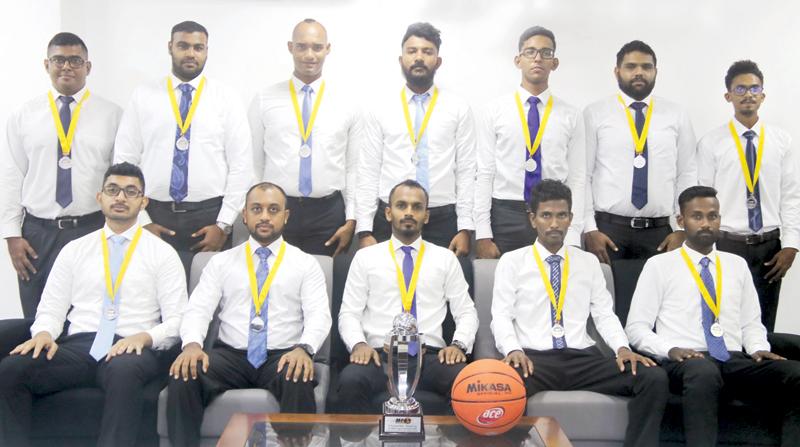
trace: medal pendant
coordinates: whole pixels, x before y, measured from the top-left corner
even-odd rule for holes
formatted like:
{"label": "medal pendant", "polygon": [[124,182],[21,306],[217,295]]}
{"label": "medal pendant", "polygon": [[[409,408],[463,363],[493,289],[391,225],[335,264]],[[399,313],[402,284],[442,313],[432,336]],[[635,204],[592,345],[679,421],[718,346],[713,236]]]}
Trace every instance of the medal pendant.
{"label": "medal pendant", "polygon": [[719,322],[716,322],[711,325],[710,329],[710,333],[715,337],[720,337],[724,334],[724,330]]}
{"label": "medal pendant", "polygon": [[535,172],[538,166],[537,163],[533,158],[529,158],[525,163],[525,170],[528,172]]}
{"label": "medal pendant", "polygon": [[412,164],[417,165],[419,164],[419,157],[416,152],[412,155],[411,160]]}
{"label": "medal pendant", "polygon": [[116,307],[112,306],[105,309],[105,318],[110,321],[111,321],[115,320],[118,316],[118,312]]}
{"label": "medal pendant", "polygon": [[565,333],[564,327],[560,324],[557,323],[553,325],[551,329],[551,333],[554,338],[559,338],[564,337]]}
{"label": "medal pendant", "polygon": [[633,164],[636,169],[641,169],[645,167],[647,163],[647,161],[643,155],[638,155],[633,159]]}
{"label": "medal pendant", "polygon": [[754,194],[750,194],[747,198],[746,201],[746,205],[749,210],[755,209],[756,208],[758,204],[758,200],[756,198]]}
{"label": "medal pendant", "polygon": [[311,156],[312,150],[311,152],[311,148],[308,144],[304,144],[300,147],[299,152],[299,156],[303,158],[307,158]]}
{"label": "medal pendant", "polygon": [[260,317],[256,316],[251,320],[250,324],[250,328],[252,331],[259,332],[263,330],[265,326],[264,322]]}
{"label": "medal pendant", "polygon": [[185,151],[189,149],[189,141],[185,136],[181,136],[181,137],[177,139],[175,144],[178,150]]}
{"label": "medal pendant", "polygon": [[72,168],[72,161],[70,157],[66,156],[62,156],[58,161],[58,167],[63,170],[68,170]]}

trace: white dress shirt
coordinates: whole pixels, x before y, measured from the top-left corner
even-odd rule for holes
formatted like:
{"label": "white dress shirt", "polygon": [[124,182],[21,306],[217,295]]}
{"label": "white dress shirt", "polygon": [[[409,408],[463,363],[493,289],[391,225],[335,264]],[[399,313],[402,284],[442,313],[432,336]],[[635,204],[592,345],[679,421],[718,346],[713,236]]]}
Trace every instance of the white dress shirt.
{"label": "white dress shirt", "polygon": [[[505,95],[490,104],[482,113],[478,125],[477,171],[475,206],[476,239],[492,238],[491,219],[491,198],[524,201],[526,143],[514,95]],[[577,109],[554,95],[552,109],[541,141],[542,179],[554,179],[566,183],[572,191],[573,220],[567,235],[566,244],[579,246],[583,223],[586,170],[585,147],[585,130],[582,113]],[[537,96],[541,100],[537,105],[540,121],[544,118],[544,111],[551,94],[549,88]],[[520,86],[517,90],[522,103],[526,120],[530,106],[527,99],[533,95]],[[537,136],[531,135],[531,145]]]}
{"label": "white dress shirt", "polygon": [[[47,94],[40,95],[29,101],[11,115],[7,123],[6,141],[4,145],[5,159],[0,168],[0,238],[21,237],[23,210],[39,218],[52,219],[62,216],[79,216],[95,212],[100,209],[95,199],[96,193],[102,188],[102,176],[111,164],[114,139],[122,112],[120,107],[92,92],[82,106],[71,148],[71,156],[73,164],[71,176],[73,201],[64,209],[57,203],[55,195],[58,153],[58,137]],[[75,108],[85,92],[85,88],[74,94],[70,109],[74,114]],[[62,104],[58,97],[62,94],[51,88],[51,92],[60,111]]]}
{"label": "white dress shirt", "polygon": [[[361,133],[361,120],[353,101],[345,91],[337,90],[337,86],[327,83],[312,130],[312,191],[309,197],[324,197],[340,190],[344,196],[346,220],[355,219],[355,197],[358,137]],[[252,135],[256,177],[280,185],[289,196],[302,197],[299,188],[300,149],[302,141],[287,81],[283,81],[266,88],[254,97],[250,107],[249,116]],[[299,109],[302,113],[304,94],[301,90],[305,84],[296,77],[292,77]],[[311,99],[312,111],[323,80],[318,79],[310,84],[312,90]]]}
{"label": "white dress shirt", "polygon": [[[146,331],[151,337],[154,349],[168,349],[178,341],[181,318],[187,302],[186,280],[180,259],[174,249],[149,231],[143,230],[129,264],[116,298],[119,303],[119,315],[116,330],[117,335],[125,337]],[[97,331],[101,320],[106,287],[101,240],[101,230],[109,238],[115,234],[107,225],[101,229],[68,243],[59,254],[47,280],[31,331],[32,336],[41,331],[47,331],[55,339],[61,334],[65,318],[70,321],[69,334]],[[135,225],[121,234],[130,243],[139,227]]]}
{"label": "white dress shirt", "polygon": [[[673,346],[701,351],[708,351],[702,324],[701,295],[697,285],[678,249],[652,257],[647,261],[639,278],[632,300],[626,326],[626,331],[634,348],[665,359]],[[741,351],[743,347],[751,354],[757,351],[770,349],[766,334],[766,329],[761,322],[759,301],[746,261],[739,256],[714,249],[707,257],[712,261],[707,265],[716,285],[718,279],[716,273],[716,258],[718,254],[722,265],[722,297],[719,321],[724,331],[723,337],[728,351]],[[699,261],[705,256],[684,244],[683,246],[699,273],[702,268]]]}
{"label": "white dress shirt", "polygon": [[[429,157],[430,207],[456,204],[458,230],[474,230],[473,211],[475,172],[475,128],[473,116],[467,103],[447,89],[437,87],[439,95],[425,132]],[[390,190],[399,183],[407,179],[416,179],[417,167],[411,162],[414,149],[409,134],[400,97],[400,89],[392,89],[391,93],[378,100],[374,100],[375,107],[365,115],[364,142],[359,153],[356,204],[357,231],[371,231],[379,199],[387,203]],[[413,127],[416,104],[412,98],[415,93],[406,86],[405,91]],[[426,111],[432,99],[434,87],[430,87],[430,95],[423,104]]]}
{"label": "white dress shirt", "polygon": [[[658,96],[654,97],[653,111],[647,138],[648,203],[639,211],[631,201],[635,149],[626,114],[616,94],[588,106],[584,111],[586,130],[586,153],[587,163],[585,233],[598,229],[593,214],[597,211],[629,217],[662,217],[669,216],[673,229],[679,229],[674,219],[678,212],[677,198],[682,191],[697,184],[696,141],[689,117],[683,108]],[[635,101],[624,93],[620,93],[628,107]],[[646,116],[652,95],[641,101],[648,105],[642,111]],[[629,108],[631,114],[635,119],[635,111]]]}
{"label": "white dress shirt", "polygon": [[[394,317],[403,311],[395,264],[389,251],[389,240],[359,250],[353,259],[346,282],[338,323],[342,340],[350,352],[357,343],[364,342],[375,349],[382,349],[386,334],[391,330]],[[423,334],[423,342],[429,346],[440,348],[445,346],[441,326],[446,314],[448,302],[456,325],[453,339],[462,342],[471,351],[478,325],[478,317],[459,263],[454,254],[447,249],[425,241],[425,251],[419,273],[416,291],[416,306],[419,332]],[[401,248],[405,245],[392,235],[391,240],[395,249],[395,258],[401,269],[405,255]],[[412,258],[416,262],[423,239],[419,238],[411,244]]]}
{"label": "white dress shirt", "polygon": [[[251,138],[245,111],[237,94],[231,89],[212,79],[207,79],[191,124],[188,175],[188,194],[184,201],[195,202],[222,196],[224,202],[216,220],[231,226],[244,205],[245,195],[253,180]],[[126,161],[140,166],[145,176],[147,196],[158,201],[173,202],[170,193],[170,183],[177,125],[167,90],[166,78],[162,77],[136,89],[124,114],[116,137],[114,163]],[[170,73],[178,105],[182,96],[179,85],[183,82]],[[195,88],[192,93],[192,102],[197,101],[197,88],[203,75],[188,82]],[[142,223],[149,223],[149,217],[143,216]]]}
{"label": "white dress shirt", "polygon": [[[314,257],[287,243],[285,255],[275,275],[267,297],[267,349],[286,349],[298,344],[308,344],[317,352],[330,332],[332,322],[324,273]],[[245,256],[245,243],[213,256],[203,271],[199,283],[192,293],[180,330],[183,347],[194,341],[202,346],[215,311],[220,308],[219,340],[236,349],[247,349],[250,323],[250,311],[253,301]],[[284,239],[280,237],[267,247],[272,251],[267,262],[271,272]],[[251,237],[249,240],[254,269],[258,269],[260,258],[255,252],[261,245]]]}
{"label": "white dress shirt", "polygon": [[[553,350],[551,311],[551,302],[534,257],[531,245],[504,254],[497,264],[493,291],[491,328],[495,338],[497,349],[505,355],[515,350],[527,349],[538,350]],[[590,315],[596,327],[606,344],[616,352],[622,347],[628,347],[628,340],[618,318],[614,312],[612,298],[606,287],[604,276],[596,257],[575,247],[563,245],[556,254],[561,256],[561,266],[563,274],[565,253],[570,255],[569,275],[566,281],[562,274],[561,287],[567,287],[562,313],[562,324],[565,330],[565,340],[568,348],[583,349],[595,345],[594,341],[587,333],[587,320]],[[546,270],[545,274],[549,281],[551,268],[545,259],[552,254],[537,240],[535,245]]]}
{"label": "white dress shirt", "polygon": [[[765,139],[760,174],[758,180],[763,228],[755,233],[764,233],[780,227],[782,247],[800,248],[800,186],[795,158],[792,153],[790,134],[772,125],[764,125]],[[698,144],[698,175],[700,184],[714,187],[718,192],[721,212],[724,217],[720,228],[724,231],[739,234],[752,234],[748,221],[748,211],[746,206],[747,188],[741,166],[737,148],[729,130],[728,122],[703,136]],[[747,140],[742,135],[749,129],[756,133],[753,142],[757,150],[762,122],[757,122],[751,130],[734,118],[734,126],[740,138],[743,150],[746,150]]]}

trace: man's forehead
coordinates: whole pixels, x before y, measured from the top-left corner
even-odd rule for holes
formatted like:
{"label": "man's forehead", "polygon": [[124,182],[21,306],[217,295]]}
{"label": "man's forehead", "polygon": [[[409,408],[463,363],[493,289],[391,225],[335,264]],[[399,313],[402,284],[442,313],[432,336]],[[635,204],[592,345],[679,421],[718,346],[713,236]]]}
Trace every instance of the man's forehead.
{"label": "man's forehead", "polygon": [[191,32],[178,31],[173,34],[172,40],[175,44],[180,42],[192,44],[201,43],[207,43],[207,36],[203,33],[199,31]]}
{"label": "man's forehead", "polygon": [[292,42],[304,42],[327,43],[327,33],[324,27],[317,22],[311,23],[302,22],[296,26],[292,34]]}
{"label": "man's forehead", "polygon": [[133,185],[136,186],[141,186],[140,181],[137,177],[131,176],[111,175],[105,181],[104,185],[115,184],[122,187]]}
{"label": "man's forehead", "polygon": [[48,48],[48,55],[87,55],[86,51],[79,45],[53,45]]}

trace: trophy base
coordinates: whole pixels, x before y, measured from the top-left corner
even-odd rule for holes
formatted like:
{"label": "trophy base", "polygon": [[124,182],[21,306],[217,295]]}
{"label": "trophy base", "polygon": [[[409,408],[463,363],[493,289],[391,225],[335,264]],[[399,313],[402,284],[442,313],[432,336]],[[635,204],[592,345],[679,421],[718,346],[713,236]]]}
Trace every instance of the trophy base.
{"label": "trophy base", "polygon": [[384,413],[379,425],[379,439],[383,441],[407,442],[422,441],[425,439],[425,433],[422,413],[413,414],[401,413]]}

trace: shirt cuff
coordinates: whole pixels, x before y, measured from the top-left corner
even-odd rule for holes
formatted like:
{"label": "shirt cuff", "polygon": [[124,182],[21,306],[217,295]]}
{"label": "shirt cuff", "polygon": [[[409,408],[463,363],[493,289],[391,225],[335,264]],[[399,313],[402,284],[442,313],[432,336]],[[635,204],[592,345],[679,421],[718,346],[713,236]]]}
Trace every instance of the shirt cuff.
{"label": "shirt cuff", "polygon": [[217,217],[217,222],[221,222],[230,226],[232,226],[238,214],[237,212],[232,211],[228,210],[223,206],[219,213]]}
{"label": "shirt cuff", "polygon": [[202,349],[204,343],[204,339],[202,336],[194,334],[189,335],[183,335],[181,338],[181,343],[182,341],[181,348],[183,349],[189,344],[193,343],[197,343]]}
{"label": "shirt cuff", "polygon": [[789,234],[788,233],[781,236],[781,248],[791,248],[800,249],[800,239],[797,235],[793,233]]}
{"label": "shirt cuff", "polygon": [[476,225],[475,236],[476,240],[481,239],[493,239],[493,233],[491,228],[491,224],[487,222],[488,223],[483,223]]}
{"label": "shirt cuff", "polygon": [[458,231],[469,230],[474,230],[475,228],[474,222],[471,216],[469,217],[464,217],[458,216],[457,223]]}
{"label": "shirt cuff", "polygon": [[356,225],[356,234],[361,233],[359,232],[366,231],[371,232],[373,229],[373,218],[368,219],[362,218],[357,220]]}
{"label": "shirt cuff", "polygon": [[22,236],[21,229],[21,223],[8,223],[0,226],[0,237],[4,238],[20,237]]}

